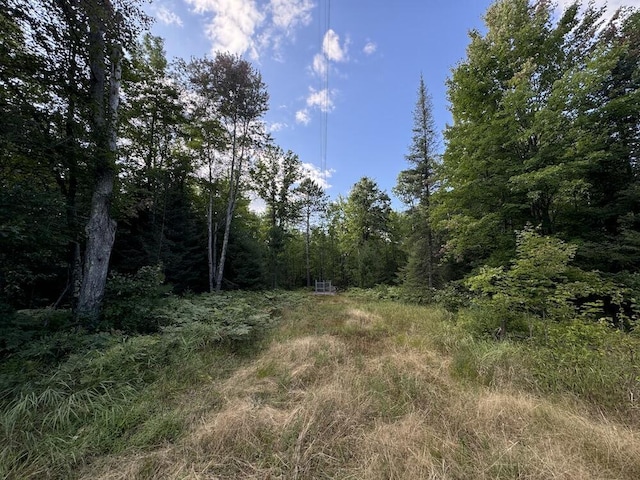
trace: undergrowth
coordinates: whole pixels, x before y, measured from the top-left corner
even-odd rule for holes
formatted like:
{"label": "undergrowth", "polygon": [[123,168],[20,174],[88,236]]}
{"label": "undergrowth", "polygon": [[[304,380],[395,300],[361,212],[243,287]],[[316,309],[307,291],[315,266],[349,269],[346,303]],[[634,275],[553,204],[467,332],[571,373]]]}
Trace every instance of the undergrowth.
{"label": "undergrowth", "polygon": [[79,343],[51,369],[38,368],[38,356],[11,356],[0,368],[17,376],[25,364],[23,382],[4,389],[1,418],[0,478],[174,479],[295,478],[440,478],[525,478],[636,479],[640,473],[637,405],[638,369],[634,355],[640,345],[635,335],[614,330],[607,323],[551,322],[527,318],[502,341],[495,341],[489,327],[500,321],[489,312],[463,307],[455,314],[443,308],[367,298],[381,295],[381,289],[327,297],[274,293],[194,296],[168,300],[158,315],[165,326],[156,334],[130,336],[115,332],[93,334],[94,345]]}
{"label": "undergrowth", "polygon": [[[637,438],[637,429],[625,422],[613,421],[606,410],[595,414],[573,399],[566,389],[549,397],[533,386],[534,365],[521,362],[527,354],[522,341],[497,341],[474,335],[446,309],[340,295],[309,298],[309,303],[286,311],[265,348],[225,378],[214,379],[215,389],[205,384],[185,401],[185,408],[201,410],[183,436],[158,448],[134,454],[123,453],[100,458],[83,469],[81,479],[262,479],[266,478],[409,479],[502,479],[523,478],[543,480],[550,478],[593,480],[608,478],[635,480],[640,474],[640,443]],[[211,407],[211,389],[218,392]]]}
{"label": "undergrowth", "polygon": [[[226,375],[259,349],[261,340],[271,327],[282,309],[302,301],[300,295],[279,293],[236,293],[220,295],[205,295],[170,299],[155,313],[165,326],[156,334],[130,335],[115,331],[90,334],[59,332],[43,337],[23,350],[8,356],[0,365],[1,384],[0,443],[0,478],[69,478],[72,470],[92,456],[118,452],[126,448],[148,448],[173,440],[181,435],[185,420],[176,399],[186,390],[207,381]],[[64,352],[55,347],[64,345]]]}

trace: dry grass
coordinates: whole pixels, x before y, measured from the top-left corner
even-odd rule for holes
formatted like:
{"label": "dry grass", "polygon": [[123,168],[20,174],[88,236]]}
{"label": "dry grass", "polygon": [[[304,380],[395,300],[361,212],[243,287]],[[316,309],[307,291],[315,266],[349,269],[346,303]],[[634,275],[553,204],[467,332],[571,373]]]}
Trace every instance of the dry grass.
{"label": "dry grass", "polygon": [[[194,392],[184,399],[184,407],[193,419],[188,433],[177,442],[149,452],[97,459],[83,471],[83,479],[276,479],[431,479],[640,479],[640,432],[606,419],[593,417],[571,403],[553,402],[503,386],[499,389],[461,383],[449,375],[449,360],[429,347],[430,313],[427,309],[378,307],[367,308],[344,300],[318,298],[313,321],[300,312],[291,312],[269,347],[258,358],[219,384],[203,386],[202,392]],[[216,403],[207,408],[202,402],[215,390]]]}

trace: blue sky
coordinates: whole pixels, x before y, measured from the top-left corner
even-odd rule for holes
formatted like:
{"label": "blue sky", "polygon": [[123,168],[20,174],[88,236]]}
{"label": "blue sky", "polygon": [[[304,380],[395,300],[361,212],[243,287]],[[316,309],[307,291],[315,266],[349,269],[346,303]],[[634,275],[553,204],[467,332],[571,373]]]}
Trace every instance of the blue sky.
{"label": "blue sky", "polygon": [[[237,53],[252,61],[263,77],[270,95],[270,109],[265,118],[276,143],[284,149],[294,151],[315,175],[326,165],[329,196],[334,198],[339,194],[346,196],[352,186],[363,176],[370,176],[391,196],[398,173],[407,166],[404,157],[411,142],[412,112],[416,102],[419,77],[422,72],[433,101],[433,115],[440,132],[450,120],[447,104],[445,82],[453,66],[464,58],[469,29],[482,29],[482,15],[492,2],[487,0],[238,0],[155,0],[147,10],[157,19],[151,32],[164,38],[168,58],[212,55],[217,50]],[[610,8],[621,5],[640,6],[640,0],[609,1]],[[323,156],[323,119],[326,118],[326,156]],[[328,87],[325,91],[325,71],[328,67]],[[394,199],[394,208],[401,208],[400,203]],[[560,0],[560,6],[570,1]]]}

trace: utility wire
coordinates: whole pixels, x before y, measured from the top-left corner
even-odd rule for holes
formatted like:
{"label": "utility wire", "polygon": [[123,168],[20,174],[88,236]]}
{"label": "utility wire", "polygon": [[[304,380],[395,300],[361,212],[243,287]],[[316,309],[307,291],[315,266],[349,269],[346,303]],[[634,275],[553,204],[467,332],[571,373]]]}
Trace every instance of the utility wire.
{"label": "utility wire", "polygon": [[[330,0],[325,0],[324,4],[325,6],[324,12],[320,11],[320,16],[319,29],[320,27],[319,38],[324,62],[323,95],[321,110],[321,157],[320,161],[321,175],[323,186],[327,184],[327,161],[328,139],[328,114],[330,97],[329,96],[329,71],[330,67],[327,49],[324,48],[324,39],[330,29],[330,15],[331,5]],[[321,249],[321,273],[320,271],[321,280],[325,281],[325,244]],[[322,216],[322,230],[326,232],[326,215]]]}

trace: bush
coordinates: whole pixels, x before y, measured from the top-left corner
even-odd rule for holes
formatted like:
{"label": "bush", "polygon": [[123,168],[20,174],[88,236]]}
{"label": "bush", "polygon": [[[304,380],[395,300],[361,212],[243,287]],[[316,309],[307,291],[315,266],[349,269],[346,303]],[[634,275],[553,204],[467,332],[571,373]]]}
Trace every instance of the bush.
{"label": "bush", "polygon": [[566,321],[577,319],[592,321],[604,319],[617,326],[628,329],[636,322],[634,288],[621,286],[595,271],[587,272],[569,265],[575,255],[576,247],[553,237],[540,235],[531,227],[517,233],[517,256],[509,267],[484,267],[477,273],[466,280],[466,285],[478,295],[473,301],[475,305],[493,312],[504,320],[502,331],[513,328],[507,320],[531,315],[549,320]]}
{"label": "bush", "polygon": [[433,295],[433,302],[452,312],[456,312],[461,309],[469,307],[473,298],[472,294],[464,284],[460,282],[450,282],[440,289],[436,290]]}
{"label": "bush", "polygon": [[527,357],[534,375],[537,390],[554,393],[570,392],[602,408],[613,410],[631,411],[636,408],[640,393],[640,364],[636,358],[640,345],[638,339],[619,330],[610,328],[606,322],[590,322],[575,321],[568,323],[553,323],[542,326],[537,330],[545,332],[535,336],[530,343],[526,345]]}
{"label": "bush", "polygon": [[134,275],[112,273],[107,284],[105,298],[104,319],[103,328],[120,330],[129,333],[148,333],[157,332],[161,326],[161,316],[158,312],[163,308],[169,296],[170,286],[164,285],[164,278],[161,265],[143,267]]}

